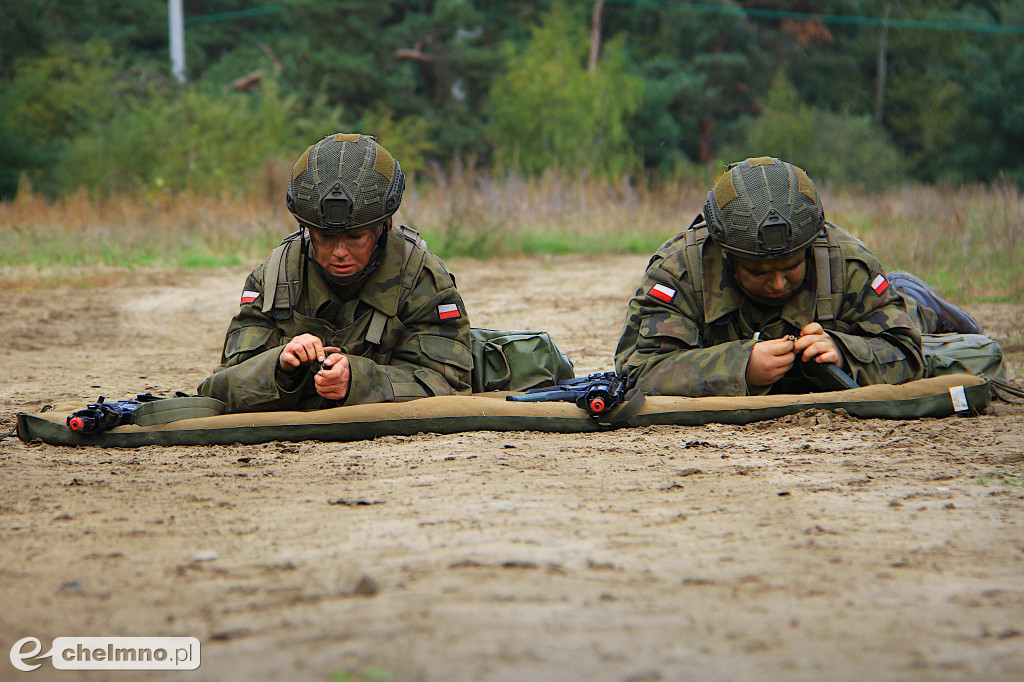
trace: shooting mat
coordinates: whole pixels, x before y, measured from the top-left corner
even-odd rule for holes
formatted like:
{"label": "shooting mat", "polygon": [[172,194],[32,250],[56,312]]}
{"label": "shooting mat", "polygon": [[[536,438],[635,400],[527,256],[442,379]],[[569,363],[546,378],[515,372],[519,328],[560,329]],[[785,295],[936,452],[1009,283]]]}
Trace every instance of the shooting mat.
{"label": "shooting mat", "polygon": [[[119,447],[162,445],[252,444],[273,441],[354,441],[388,435],[410,435],[422,432],[446,434],[471,431],[529,431],[579,433],[606,430],[573,404],[562,402],[535,403],[506,401],[504,392],[463,396],[438,396],[406,402],[347,406],[307,412],[291,411],[229,414],[185,419],[150,426],[124,425],[106,432],[87,434],[72,431],[66,424],[68,415],[85,405],[65,406],[36,414],[18,413],[17,434],[25,442],[37,440],[56,445]],[[617,427],[637,427],[653,425],[701,425],[709,423],[743,424],[776,418],[810,409],[841,410],[860,418],[909,419],[980,413],[990,404],[989,382],[972,375],[947,375],[896,385],[881,385],[817,394],[692,398],[648,396],[639,411]]]}

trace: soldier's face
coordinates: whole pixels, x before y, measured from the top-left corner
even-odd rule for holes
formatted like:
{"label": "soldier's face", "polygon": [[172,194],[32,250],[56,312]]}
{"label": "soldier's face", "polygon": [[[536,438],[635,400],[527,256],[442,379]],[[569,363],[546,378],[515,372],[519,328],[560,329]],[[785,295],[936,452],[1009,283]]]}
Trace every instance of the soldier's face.
{"label": "soldier's face", "polygon": [[778,306],[786,302],[800,288],[806,273],[806,251],[779,259],[764,259],[740,257],[733,257],[734,274],[739,286],[748,297],[761,304]]}
{"label": "soldier's face", "polygon": [[314,259],[330,274],[340,276],[356,275],[366,269],[384,225],[379,225],[362,230],[344,233],[328,233],[313,229],[309,230]]}

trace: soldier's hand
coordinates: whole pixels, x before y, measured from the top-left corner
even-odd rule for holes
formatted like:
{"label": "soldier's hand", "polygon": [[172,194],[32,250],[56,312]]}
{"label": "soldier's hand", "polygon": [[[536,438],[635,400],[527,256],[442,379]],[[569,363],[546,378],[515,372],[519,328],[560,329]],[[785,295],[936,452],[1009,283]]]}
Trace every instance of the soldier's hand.
{"label": "soldier's hand", "polygon": [[825,332],[819,323],[813,321],[802,329],[799,337],[794,344],[794,352],[800,355],[802,361],[814,361],[820,363],[829,363],[837,365],[841,369],[845,368],[843,356],[833,338]]}
{"label": "soldier's hand", "polygon": [[315,335],[306,333],[295,337],[286,344],[279,357],[279,364],[282,370],[289,373],[293,372],[301,366],[323,361],[326,357],[323,341]]}
{"label": "soldier's hand", "polygon": [[794,343],[791,337],[779,339],[760,341],[754,344],[745,371],[745,378],[748,385],[757,387],[768,386],[781,379],[793,365],[795,360]]}
{"label": "soldier's hand", "polygon": [[339,400],[346,398],[349,391],[351,380],[351,370],[348,357],[337,352],[333,352],[323,361],[323,367],[314,377],[314,382],[318,394],[326,399]]}

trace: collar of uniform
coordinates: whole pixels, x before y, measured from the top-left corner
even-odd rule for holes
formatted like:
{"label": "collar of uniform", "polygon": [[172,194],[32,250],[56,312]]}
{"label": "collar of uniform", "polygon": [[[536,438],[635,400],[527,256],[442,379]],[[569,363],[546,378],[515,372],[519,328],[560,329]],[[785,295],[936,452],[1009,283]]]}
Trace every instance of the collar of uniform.
{"label": "collar of uniform", "polygon": [[[815,294],[813,271],[805,278],[804,285],[782,306],[781,318],[797,329],[802,329],[808,324],[814,321],[816,300]],[[808,269],[813,268],[813,263],[809,258]]]}
{"label": "collar of uniform", "polygon": [[[726,316],[739,309],[747,299],[731,274],[726,271],[726,266],[723,249],[709,239],[705,243],[703,258],[705,323],[710,324]],[[815,285],[813,253],[808,256],[807,271],[803,285],[792,298],[783,305],[780,314],[781,318],[800,330],[814,320],[815,306]]]}

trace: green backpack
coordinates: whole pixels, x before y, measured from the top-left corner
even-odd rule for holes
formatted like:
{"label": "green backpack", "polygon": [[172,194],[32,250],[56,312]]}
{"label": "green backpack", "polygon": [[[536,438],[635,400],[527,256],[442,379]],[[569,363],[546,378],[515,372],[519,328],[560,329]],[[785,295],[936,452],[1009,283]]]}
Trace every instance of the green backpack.
{"label": "green backpack", "polygon": [[539,331],[508,331],[471,328],[471,351],[474,362],[471,381],[473,393],[495,391],[524,391],[531,388],[544,387],[574,378],[573,364],[565,354],[560,351],[547,332]]}
{"label": "green backpack", "polygon": [[922,334],[922,348],[926,364],[926,377],[962,373],[971,374],[990,380],[1007,381],[1003,352],[998,343],[984,335],[976,334],[944,333],[942,334]]}

